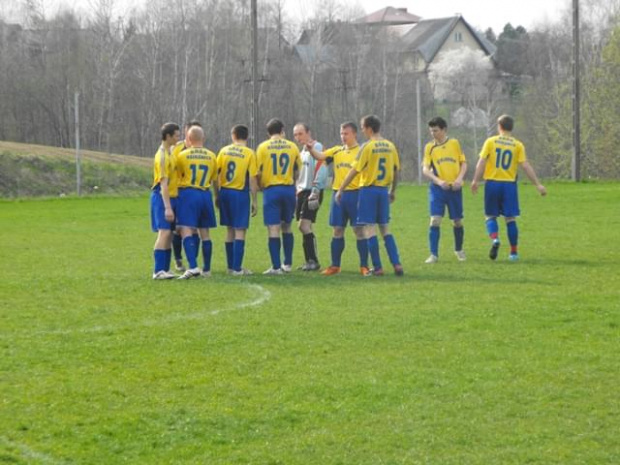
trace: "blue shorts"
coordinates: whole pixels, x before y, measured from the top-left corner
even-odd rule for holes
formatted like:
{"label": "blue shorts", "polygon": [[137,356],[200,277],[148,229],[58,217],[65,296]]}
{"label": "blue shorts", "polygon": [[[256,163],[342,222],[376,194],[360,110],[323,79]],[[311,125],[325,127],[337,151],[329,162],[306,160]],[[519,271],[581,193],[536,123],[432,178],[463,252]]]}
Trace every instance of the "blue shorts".
{"label": "blue shorts", "polygon": [[275,185],[266,188],[263,192],[263,212],[264,224],[268,226],[273,225],[279,225],[283,222],[286,223],[291,223],[294,216],[296,204],[296,190],[294,185]]}
{"label": "blue shorts", "polygon": [[204,190],[193,188],[180,188],[177,206],[177,225],[184,227],[195,228],[215,228],[217,224],[211,193],[209,190]]}
{"label": "blue shorts", "polygon": [[[151,190],[150,205],[151,226],[152,232],[157,232],[160,230],[175,230],[175,222],[168,222],[165,218],[165,209],[159,185]],[[177,198],[171,198],[170,200],[172,208],[176,218],[176,215]]]}
{"label": "blue shorts", "polygon": [[452,190],[445,190],[435,184],[430,184],[429,189],[429,194],[430,216],[444,216],[446,206],[448,210],[450,220],[463,219],[463,207],[462,188],[456,191]]}
{"label": "blue shorts", "polygon": [[336,203],[335,199],[335,195],[337,191],[333,191],[330,208],[329,225],[333,227],[346,227],[348,222],[350,222],[351,226],[357,226],[359,190],[355,190],[343,191],[340,204]]}
{"label": "blue shorts", "polygon": [[485,186],[485,215],[489,217],[497,217],[501,215],[505,217],[516,217],[520,215],[517,187],[517,182],[486,181]]}
{"label": "blue shorts", "polygon": [[389,223],[390,213],[390,205],[388,188],[381,186],[369,186],[360,188],[359,192],[358,213],[357,221],[358,225],[367,225],[376,224],[383,225]]}
{"label": "blue shorts", "polygon": [[221,188],[219,194],[220,225],[227,226],[237,229],[247,229],[249,226],[250,212],[250,196],[248,190],[241,190],[226,188]]}

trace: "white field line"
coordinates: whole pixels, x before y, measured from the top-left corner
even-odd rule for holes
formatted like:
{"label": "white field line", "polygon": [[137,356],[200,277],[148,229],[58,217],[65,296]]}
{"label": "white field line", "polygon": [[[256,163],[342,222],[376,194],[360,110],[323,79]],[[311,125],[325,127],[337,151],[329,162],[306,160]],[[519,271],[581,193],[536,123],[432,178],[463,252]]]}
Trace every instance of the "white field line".
{"label": "white field line", "polygon": [[50,330],[39,331],[27,334],[34,336],[41,335],[56,335],[87,334],[111,331],[116,331],[121,329],[143,327],[154,327],[182,321],[194,321],[201,320],[208,316],[214,316],[221,313],[244,309],[259,306],[270,300],[272,293],[260,285],[254,284],[248,284],[248,287],[256,291],[256,295],[252,300],[244,302],[240,302],[225,308],[210,310],[206,310],[190,313],[175,313],[166,315],[159,318],[142,320],[142,321],[132,323],[115,325],[98,325],[85,328]]}
{"label": "white field line", "polygon": [[36,451],[23,444],[18,443],[10,440],[4,436],[0,436],[0,446],[4,446],[8,448],[15,449],[18,451],[19,457],[28,460],[28,463],[40,463],[46,465],[62,465],[68,462],[58,460],[48,455]]}

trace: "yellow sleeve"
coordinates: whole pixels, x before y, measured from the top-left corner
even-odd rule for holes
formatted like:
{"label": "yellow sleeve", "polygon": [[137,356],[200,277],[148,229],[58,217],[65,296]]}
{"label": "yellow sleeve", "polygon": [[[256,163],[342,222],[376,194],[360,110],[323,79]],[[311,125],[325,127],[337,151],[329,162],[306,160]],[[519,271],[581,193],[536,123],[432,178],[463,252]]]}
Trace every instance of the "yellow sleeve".
{"label": "yellow sleeve", "polygon": [[257,164],[256,155],[254,152],[250,150],[250,156],[249,160],[248,169],[249,175],[253,177],[257,176],[258,172]]}
{"label": "yellow sleeve", "polygon": [[482,149],[480,153],[480,158],[488,159],[491,154],[491,147],[493,143],[492,138],[488,138],[485,142]]}
{"label": "yellow sleeve", "polygon": [[400,170],[400,160],[398,151],[396,147],[396,146],[393,145],[394,161],[395,168],[398,170]]}
{"label": "yellow sleeve", "polygon": [[523,163],[527,159],[524,145],[520,142],[519,143],[517,147],[518,147],[518,151],[517,160],[519,164]]}
{"label": "yellow sleeve", "polygon": [[428,167],[430,167],[432,163],[431,152],[433,145],[432,143],[427,143],[425,147],[424,155],[423,160],[423,166]]}

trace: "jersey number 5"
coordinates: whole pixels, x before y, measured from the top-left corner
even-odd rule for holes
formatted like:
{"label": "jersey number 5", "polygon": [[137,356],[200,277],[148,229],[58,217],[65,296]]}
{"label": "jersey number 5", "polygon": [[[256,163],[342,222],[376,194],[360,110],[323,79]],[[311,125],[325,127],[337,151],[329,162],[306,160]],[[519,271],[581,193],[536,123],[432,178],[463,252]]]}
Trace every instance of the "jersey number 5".
{"label": "jersey number 5", "polygon": [[386,176],[386,169],[385,164],[387,160],[386,158],[381,157],[380,159],[379,157],[378,168],[378,172],[377,179],[378,181],[382,181]]}

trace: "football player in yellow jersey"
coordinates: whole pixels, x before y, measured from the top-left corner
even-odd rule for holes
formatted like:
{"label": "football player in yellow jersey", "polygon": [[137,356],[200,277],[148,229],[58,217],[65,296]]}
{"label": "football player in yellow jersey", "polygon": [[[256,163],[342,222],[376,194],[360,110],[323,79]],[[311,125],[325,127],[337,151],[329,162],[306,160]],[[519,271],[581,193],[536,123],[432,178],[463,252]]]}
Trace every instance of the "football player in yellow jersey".
{"label": "football player in yellow jersey", "polygon": [[[267,131],[270,138],[259,145],[256,152],[260,186],[263,190],[263,212],[264,222],[268,229],[269,243],[269,249],[272,265],[264,274],[273,275],[279,275],[292,270],[292,261],[294,242],[294,238],[291,227],[296,205],[295,184],[300,168],[300,154],[296,144],[285,139],[284,124],[279,120],[274,118],[267,123]],[[284,252],[284,263],[281,262],[280,253],[281,247]]]}
{"label": "football player in yellow jersey", "polygon": [[434,117],[428,124],[433,141],[426,144],[422,167],[423,173],[431,182],[429,186],[430,221],[429,236],[430,250],[431,254],[425,263],[432,264],[437,262],[439,254],[440,225],[447,206],[450,219],[453,221],[455,244],[455,253],[459,261],[464,261],[466,257],[463,248],[464,237],[462,188],[464,177],[467,171],[467,163],[458,140],[448,137],[446,121],[440,117]]}
{"label": "football player in yellow jersey", "polygon": [[500,241],[498,235],[499,230],[497,220],[498,216],[503,215],[505,219],[510,247],[509,261],[518,261],[518,231],[516,219],[520,214],[517,186],[517,177],[518,165],[522,167],[528,177],[542,196],[546,196],[547,190],[539,181],[534,170],[526,159],[526,153],[523,144],[511,135],[515,124],[513,118],[507,115],[502,115],[498,120],[499,135],[488,138],[483,146],[471,185],[472,192],[476,194],[478,190],[478,184],[483,175],[486,182],[484,195],[486,223],[487,231],[492,241],[489,257],[493,260],[497,258]]}
{"label": "football player in yellow jersey", "polygon": [[159,280],[166,279],[171,279],[176,276],[169,272],[171,257],[171,238],[174,227],[176,200],[176,184],[172,180],[175,176],[175,168],[174,161],[171,156],[171,148],[177,143],[180,133],[180,127],[175,123],[165,123],[161,129],[161,136],[162,142],[154,158],[154,180],[152,188],[150,203],[151,222],[152,230],[158,234],[154,249],[154,258],[155,264],[154,268],[153,279]]}
{"label": "football player in yellow jersey", "polygon": [[218,173],[220,224],[227,227],[227,235],[225,245],[226,254],[229,273],[236,276],[253,274],[250,270],[242,268],[245,245],[246,232],[249,226],[249,218],[257,214],[257,168],[255,152],[247,146],[249,131],[246,125],[237,125],[232,128],[231,133],[232,144],[221,149],[217,157],[217,167]]}
{"label": "football player in yellow jersey", "polygon": [[332,167],[334,175],[332,187],[333,191],[330,209],[329,223],[333,230],[331,245],[331,265],[321,273],[328,276],[340,273],[341,269],[341,259],[345,246],[344,232],[348,222],[351,224],[357,240],[357,248],[360,259],[360,268],[363,275],[368,274],[368,242],[364,234],[363,226],[357,224],[359,184],[359,175],[354,178],[343,192],[340,204],[335,201],[335,195],[352,167],[360,148],[357,139],[357,125],[352,122],[345,122],[340,127],[340,135],[342,144],[331,148],[323,152],[317,151],[310,140],[306,147],[312,156],[319,160],[324,160],[327,165]]}
{"label": "football player in yellow jersey", "polygon": [[[182,240],[179,229],[175,228],[172,237],[172,246],[175,262],[175,267],[177,271],[185,272],[182,259]],[[181,152],[187,148],[186,142],[188,138],[188,131],[193,126],[197,126],[201,127],[201,124],[197,121],[191,121],[184,124],[184,140],[177,142],[177,143],[172,150],[172,158],[175,160]],[[194,237],[198,249],[200,242],[199,235],[196,233]]]}
{"label": "football player in yellow jersey", "polygon": [[[211,273],[212,243],[208,229],[216,227],[216,220],[211,189],[213,187],[217,198],[216,175],[217,177],[216,155],[203,147],[204,135],[202,128],[193,125],[188,132],[189,148],[181,152],[177,159],[177,168],[179,179],[179,193],[177,223],[180,228],[185,252],[189,267],[179,279],[188,279],[200,276],[209,277]],[[197,255],[196,244],[193,235],[197,230],[202,241],[203,270],[197,266]]]}
{"label": "football player in yellow jersey", "polygon": [[344,191],[357,175],[360,174],[360,187],[357,223],[364,225],[365,236],[368,240],[368,246],[374,269],[369,271],[365,275],[383,276],[384,272],[381,262],[378,241],[376,235],[375,224],[378,224],[390,260],[397,276],[402,276],[404,272],[401,264],[395,239],[389,230],[390,210],[390,203],[394,201],[400,166],[398,153],[393,143],[383,138],[380,133],[381,123],[378,117],[374,115],[367,115],[362,118],[361,123],[362,130],[368,141],[361,147],[350,171],[342,183],[335,197],[336,202],[341,203]]}

